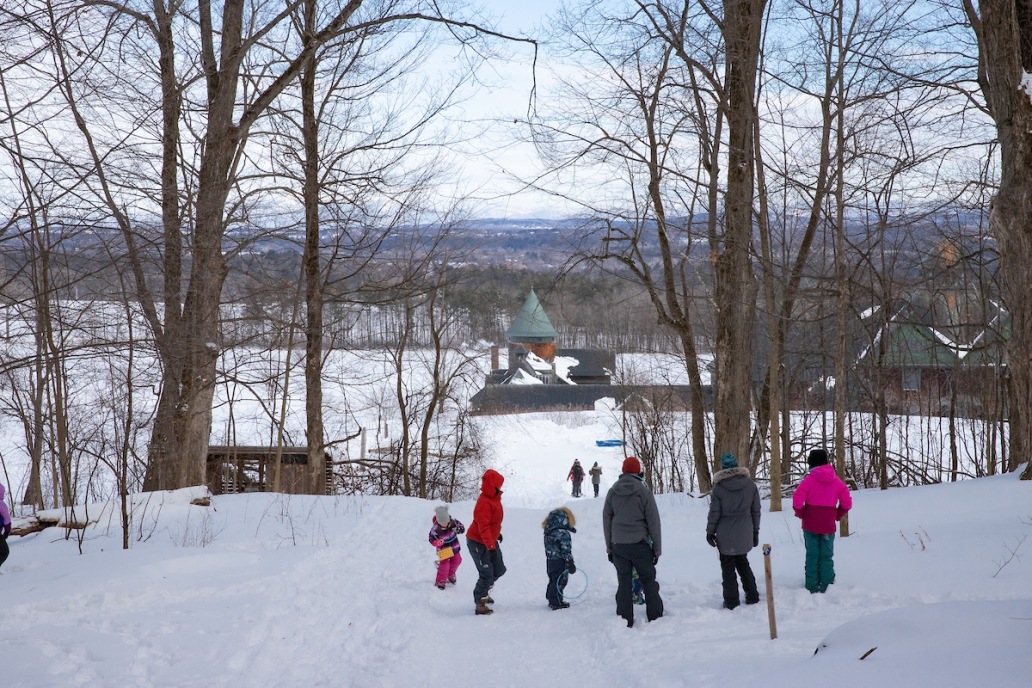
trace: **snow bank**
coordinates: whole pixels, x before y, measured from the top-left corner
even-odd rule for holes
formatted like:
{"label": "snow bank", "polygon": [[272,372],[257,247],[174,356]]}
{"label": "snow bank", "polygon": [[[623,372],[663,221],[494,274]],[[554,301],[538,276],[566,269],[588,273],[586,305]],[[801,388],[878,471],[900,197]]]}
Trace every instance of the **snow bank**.
{"label": "snow bank", "polygon": [[[336,498],[258,494],[214,497],[210,507],[190,505],[187,494],[168,493],[133,526],[130,550],[123,550],[117,521],[87,526],[81,544],[55,528],[11,541],[12,556],[0,571],[0,683],[5,688],[85,686],[308,688],[315,686],[714,686],[752,685],[917,686],[1026,686],[1032,671],[1032,567],[1019,559],[1000,565],[1032,530],[1032,486],[1011,475],[954,484],[856,494],[851,538],[836,540],[837,583],[824,595],[810,595],[803,586],[803,548],[798,522],[791,514],[764,512],[761,539],[771,543],[780,639],[769,641],[765,604],[722,610],[718,559],[703,539],[708,502],[683,495],[660,495],[664,544],[658,575],[667,612],[663,619],[629,629],[614,614],[615,576],[603,550],[600,498],[571,499],[564,478],[573,458],[599,457],[606,482],[614,480],[619,450],[591,448],[598,428],[540,414],[528,435],[515,416],[508,434],[513,446],[499,452],[507,461],[503,552],[509,571],[494,588],[496,615],[474,617],[472,591],[476,574],[468,560],[459,568],[458,585],[441,592],[432,585],[434,554],[426,539],[435,502],[398,497]],[[549,507],[566,503],[579,521],[572,551],[590,586],[569,610],[554,612],[547,608],[541,522]],[[452,515],[469,524],[473,502],[452,504]],[[762,571],[762,555],[750,556],[755,571]]]}

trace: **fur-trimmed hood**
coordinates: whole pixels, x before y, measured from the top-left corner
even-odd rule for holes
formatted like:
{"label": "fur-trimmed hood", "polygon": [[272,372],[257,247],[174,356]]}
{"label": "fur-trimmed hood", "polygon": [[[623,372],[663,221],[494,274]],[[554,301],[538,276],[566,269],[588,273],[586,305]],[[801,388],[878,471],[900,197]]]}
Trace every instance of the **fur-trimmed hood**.
{"label": "fur-trimmed hood", "polygon": [[543,529],[548,530],[557,528],[576,532],[574,527],[576,522],[573,514],[568,507],[563,506],[550,511],[542,523]]}
{"label": "fur-trimmed hood", "polygon": [[[743,476],[747,478],[751,477],[748,468],[742,467],[734,467],[721,470],[714,474],[712,482],[714,486],[720,482],[729,478],[739,476]],[[728,484],[729,489],[736,489]]]}

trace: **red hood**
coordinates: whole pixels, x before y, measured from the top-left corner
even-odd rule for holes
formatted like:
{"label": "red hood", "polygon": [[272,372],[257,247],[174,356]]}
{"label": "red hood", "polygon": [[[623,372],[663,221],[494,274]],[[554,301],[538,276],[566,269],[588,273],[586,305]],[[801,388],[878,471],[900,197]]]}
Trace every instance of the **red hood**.
{"label": "red hood", "polygon": [[481,493],[489,497],[493,497],[500,493],[500,489],[504,481],[504,477],[499,473],[492,469],[488,469],[484,474],[482,478],[482,482]]}

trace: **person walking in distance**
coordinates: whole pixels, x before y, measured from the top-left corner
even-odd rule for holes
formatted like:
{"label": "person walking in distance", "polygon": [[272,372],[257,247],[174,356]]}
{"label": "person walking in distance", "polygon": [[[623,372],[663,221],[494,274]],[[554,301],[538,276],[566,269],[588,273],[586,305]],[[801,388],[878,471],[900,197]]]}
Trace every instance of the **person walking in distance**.
{"label": "person walking in distance", "polygon": [[723,608],[733,609],[740,605],[739,589],[736,571],[741,580],[745,593],[746,604],[755,604],[760,600],[755,578],[746,555],[753,547],[758,546],[761,513],[759,492],[746,467],[739,467],[735,456],[729,452],[721,456],[721,470],[714,474],[706,532],[707,543],[718,549],[722,574]]}
{"label": "person walking in distance", "polygon": [[602,468],[599,466],[598,462],[594,462],[593,466],[589,471],[594,492],[595,499],[599,496],[600,480],[602,472]]}
{"label": "person walking in distance", "polygon": [[805,587],[812,593],[824,593],[829,585],[835,582],[833,551],[836,523],[852,508],[852,500],[847,486],[836,474],[833,466],[829,464],[827,451],[822,448],[809,451],[808,461],[811,471],[801,482],[793,495],[793,508],[796,516],[801,519],[806,553],[805,564]]}
{"label": "person walking in distance", "polygon": [[506,571],[500,546],[502,539],[501,528],[504,515],[501,499],[502,495],[501,487],[505,478],[493,469],[489,469],[483,474],[481,492],[474,507],[473,520],[466,532],[468,551],[478,571],[479,577],[474,590],[475,612],[478,616],[492,614],[494,610],[487,606],[495,601],[488,595],[491,587]]}
{"label": "person walking in distance", "polygon": [[646,615],[650,622],[663,616],[663,603],[659,593],[660,588],[656,578],[656,565],[661,554],[661,528],[659,511],[653,495],[641,476],[641,465],[637,458],[629,457],[624,460],[620,477],[607,492],[603,512],[603,528],[607,553],[617,572],[616,613],[627,621],[627,626],[632,628],[634,621],[632,590],[632,570],[636,570],[643,587],[646,601]]}
{"label": "person walking in distance", "polygon": [[572,496],[577,497],[581,497],[581,484],[584,478],[584,471],[578,459],[574,461],[574,463],[567,478],[573,482]]}

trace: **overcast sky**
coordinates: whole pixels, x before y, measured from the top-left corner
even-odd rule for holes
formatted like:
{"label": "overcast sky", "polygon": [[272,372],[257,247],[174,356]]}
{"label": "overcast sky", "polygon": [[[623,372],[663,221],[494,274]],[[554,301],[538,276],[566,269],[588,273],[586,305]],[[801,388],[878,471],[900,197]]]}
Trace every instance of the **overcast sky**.
{"label": "overcast sky", "polygon": [[[462,192],[471,193],[479,199],[476,214],[485,217],[557,217],[571,212],[546,194],[524,190],[517,180],[531,178],[538,169],[535,153],[531,146],[515,142],[519,131],[512,124],[514,119],[525,120],[532,83],[532,66],[533,49],[529,46],[513,44],[503,47],[513,58],[508,60],[492,60],[482,69],[483,87],[474,98],[463,106],[464,116],[474,129],[482,123],[484,135],[469,146],[462,156]],[[560,0],[482,0],[479,4],[501,32],[541,39],[549,14],[561,5]],[[547,80],[546,52],[542,51],[538,65],[539,91]]]}

